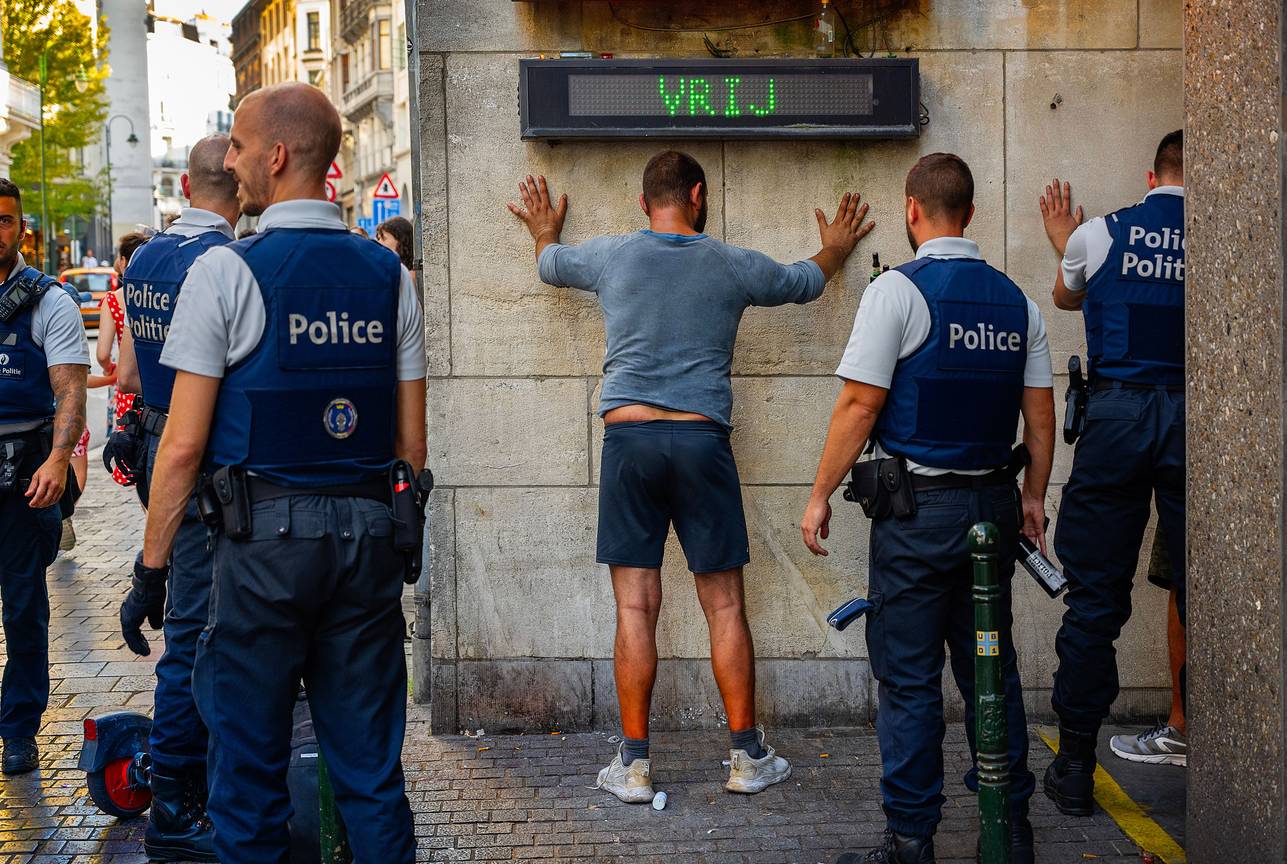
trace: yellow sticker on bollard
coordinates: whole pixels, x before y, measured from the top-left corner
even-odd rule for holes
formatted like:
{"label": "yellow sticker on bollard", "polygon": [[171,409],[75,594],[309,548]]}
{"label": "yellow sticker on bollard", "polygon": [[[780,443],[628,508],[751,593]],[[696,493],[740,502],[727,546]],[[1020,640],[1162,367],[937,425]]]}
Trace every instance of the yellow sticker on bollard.
{"label": "yellow sticker on bollard", "polygon": [[998,631],[976,631],[976,652],[978,656],[999,656],[1000,652],[999,647],[999,635]]}

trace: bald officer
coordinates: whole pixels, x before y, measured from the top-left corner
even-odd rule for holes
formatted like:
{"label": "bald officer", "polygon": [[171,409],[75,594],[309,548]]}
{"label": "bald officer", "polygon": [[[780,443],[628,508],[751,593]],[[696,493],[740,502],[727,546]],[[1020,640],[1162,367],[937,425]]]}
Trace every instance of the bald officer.
{"label": "bald officer", "polygon": [[[151,650],[141,629],[145,619],[164,620],[165,651],[156,666],[155,708],[150,737],[152,803],[143,845],[151,860],[214,861],[213,835],[204,813],[207,794],[207,735],[192,694],[192,673],[198,638],[206,624],[212,576],[212,558],[205,526],[199,521],[195,501],[189,501],[177,532],[168,568],[151,569],[136,560],[131,590],[120,611],[124,639],[133,652],[146,656]],[[132,256],[125,274],[125,297],[131,339],[122,342],[119,369],[122,385],[142,395],[141,421],[148,458],[153,460],[168,417],[175,372],[159,362],[180,290],[190,266],[207,250],[230,243],[239,213],[236,179],[222,168],[230,144],[226,135],[212,135],[197,142],[191,149],[180,185],[191,203],[165,232],[151,239]],[[148,502],[146,468],[139,481],[140,496]]]}
{"label": "bald officer", "polygon": [[236,175],[241,212],[260,217],[257,235],[208,251],[189,269],[160,362],[176,371],[169,416],[154,464],[143,565],[164,567],[204,460],[221,525],[214,541],[214,583],[209,622],[198,646],[194,676],[196,699],[211,738],[209,810],[219,860],[241,864],[280,864],[288,857],[290,803],[286,784],[293,704],[301,678],[307,686],[320,746],[326,758],[356,861],[407,864],[415,860],[415,841],[400,759],[405,726],[406,678],[400,599],[407,559],[395,546],[391,470],[420,471],[426,458],[424,342],[421,307],[413,283],[394,252],[350,234],[321,190],[341,135],[339,115],[321,92],[304,84],[283,84],[255,91],[236,110],[225,167]]}
{"label": "bald officer", "polygon": [[0,599],[7,654],[0,694],[0,735],[3,739],[3,773],[22,774],[38,768],[36,737],[49,696],[48,651],[49,603],[45,570],[57,555],[62,521],[58,503],[66,488],[69,460],[85,425],[86,382],[89,363],[88,347],[76,302],[52,278],[25,264],[18,249],[25,232],[20,191],[10,180],[0,177]]}
{"label": "bald officer", "polygon": [[[1055,180],[1040,203],[1047,234],[1062,257],[1052,297],[1057,308],[1084,312],[1091,382],[1084,431],[1077,442],[1072,469],[1062,499],[1054,545],[1069,581],[1064,618],[1055,643],[1059,660],[1051,701],[1060,721],[1060,750],[1044,776],[1044,790],[1065,815],[1092,815],[1097,733],[1120,689],[1114,643],[1130,616],[1132,583],[1153,500],[1165,535],[1181,624],[1186,621],[1185,560],[1185,406],[1184,377],[1185,212],[1182,130],[1164,136],[1145,178],[1149,191],[1141,202],[1080,225],[1082,208],[1072,209],[1069,185]],[[1129,743],[1135,755],[1156,760],[1184,751],[1185,740],[1175,732],[1143,735]]]}

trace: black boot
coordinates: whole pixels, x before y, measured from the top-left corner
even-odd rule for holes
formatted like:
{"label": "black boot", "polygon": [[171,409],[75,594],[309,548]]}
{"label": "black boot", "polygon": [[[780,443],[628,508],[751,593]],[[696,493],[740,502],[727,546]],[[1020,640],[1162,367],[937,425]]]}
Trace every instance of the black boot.
{"label": "black boot", "polygon": [[39,765],[39,754],[37,745],[34,737],[16,737],[3,739],[3,773],[9,775],[25,774],[35,770]]}
{"label": "black boot", "polygon": [[864,853],[844,853],[835,864],[935,864],[933,837],[913,837],[897,834],[890,830],[886,830],[882,846]]}
{"label": "black boot", "polygon": [[1072,816],[1090,816],[1093,812],[1094,771],[1097,764],[1096,753],[1096,734],[1071,730],[1061,724],[1059,752],[1044,775],[1043,787],[1046,795],[1053,800],[1061,813]]}
{"label": "black boot", "polygon": [[204,773],[197,776],[172,776],[153,766],[150,782],[153,799],[144,838],[144,849],[150,861],[177,861],[218,862],[213,846],[213,829],[205,813],[204,803],[206,791]]}

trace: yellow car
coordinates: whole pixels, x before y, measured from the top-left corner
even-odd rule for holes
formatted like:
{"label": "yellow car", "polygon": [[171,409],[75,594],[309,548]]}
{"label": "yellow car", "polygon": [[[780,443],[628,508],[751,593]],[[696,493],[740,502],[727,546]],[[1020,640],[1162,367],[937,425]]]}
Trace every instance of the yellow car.
{"label": "yellow car", "polygon": [[77,292],[83,323],[87,329],[98,329],[101,305],[106,294],[115,290],[118,286],[118,278],[114,268],[103,266],[87,268],[69,268],[61,274],[60,281]]}

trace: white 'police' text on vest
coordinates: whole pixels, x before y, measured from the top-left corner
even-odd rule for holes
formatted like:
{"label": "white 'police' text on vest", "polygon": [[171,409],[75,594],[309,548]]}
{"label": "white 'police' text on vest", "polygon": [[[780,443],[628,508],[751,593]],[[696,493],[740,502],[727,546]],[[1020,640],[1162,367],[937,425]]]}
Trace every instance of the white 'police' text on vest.
{"label": "white 'police' text on vest", "polygon": [[[1128,248],[1122,255],[1122,276],[1139,279],[1157,279],[1173,281],[1183,281],[1185,276],[1185,261],[1182,254],[1177,257],[1169,252],[1185,252],[1185,239],[1182,231],[1174,228],[1163,228],[1157,231],[1150,231],[1139,225],[1131,225],[1128,232],[1127,241]],[[1142,247],[1142,251],[1130,251]]]}
{"label": "white 'police' text on vest", "polygon": [[962,324],[951,322],[949,326],[949,349],[956,348],[960,344],[967,350],[1016,351],[1023,350],[1022,338],[1020,333],[1012,331],[996,330],[993,325],[980,322],[977,326],[977,330],[973,328],[967,330]]}
{"label": "white 'police' text on vest", "polygon": [[[135,339],[153,342],[164,342],[168,335],[170,317],[173,310],[174,294],[167,291],[158,291],[149,283],[126,282],[126,303],[143,313],[130,316],[129,321],[132,335]],[[160,318],[145,314],[148,312],[158,313]]]}
{"label": "white 'police' text on vest", "polygon": [[305,314],[293,313],[288,314],[288,337],[291,345],[297,345],[301,335],[306,335],[307,339],[315,345],[334,344],[380,344],[383,339],[383,322],[378,320],[371,321],[361,320],[350,321],[348,312],[327,311],[323,320],[310,320]]}

